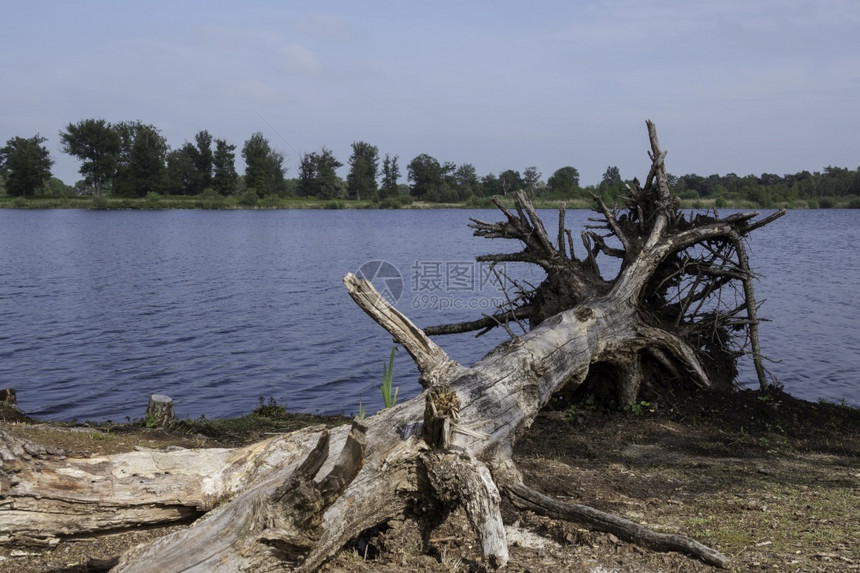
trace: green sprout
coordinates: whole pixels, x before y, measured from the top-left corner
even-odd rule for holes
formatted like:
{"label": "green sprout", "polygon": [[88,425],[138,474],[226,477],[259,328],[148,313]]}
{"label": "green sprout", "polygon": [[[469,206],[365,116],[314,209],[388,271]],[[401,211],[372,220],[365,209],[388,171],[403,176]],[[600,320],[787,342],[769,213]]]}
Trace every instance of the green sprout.
{"label": "green sprout", "polygon": [[393,370],[396,348],[397,347],[393,347],[390,355],[389,364],[387,365],[383,364],[383,382],[381,388],[385,408],[393,408],[396,404],[399,387],[394,388],[392,394]]}

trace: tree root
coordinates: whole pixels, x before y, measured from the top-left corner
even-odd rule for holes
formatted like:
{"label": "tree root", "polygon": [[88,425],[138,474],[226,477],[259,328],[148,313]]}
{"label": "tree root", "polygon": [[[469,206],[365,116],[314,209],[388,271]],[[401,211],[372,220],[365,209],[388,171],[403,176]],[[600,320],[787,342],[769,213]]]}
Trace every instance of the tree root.
{"label": "tree root", "polygon": [[515,507],[530,510],[545,516],[585,524],[595,530],[611,533],[621,539],[661,552],[674,551],[697,558],[710,565],[727,569],[731,563],[730,559],[719,552],[682,535],[659,533],[621,517],[586,506],[561,502],[538,492],[520,483],[505,484],[503,489]]}

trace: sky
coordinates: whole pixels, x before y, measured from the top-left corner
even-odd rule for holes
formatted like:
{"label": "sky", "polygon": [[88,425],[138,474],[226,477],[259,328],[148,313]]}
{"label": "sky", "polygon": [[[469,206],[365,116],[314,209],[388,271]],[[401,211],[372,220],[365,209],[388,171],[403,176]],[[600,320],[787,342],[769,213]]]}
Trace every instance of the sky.
{"label": "sky", "polygon": [[562,166],[576,166],[583,185],[597,184],[608,166],[617,166],[625,179],[646,177],[649,167],[646,119],[655,121],[670,174],[786,174],[832,166],[856,168],[860,165],[860,5],[856,0],[683,0],[379,1],[104,1],[0,0],[0,141],[41,134],[55,162],[53,174],[70,184],[78,180],[79,162],[61,152],[58,133],[69,124],[93,117],[115,122],[139,120],[156,126],[174,149],[204,130],[237,146],[237,169],[242,172],[241,146],[257,130],[286,157],[287,177],[296,177],[301,155],[327,147],[346,165],[354,141],[365,141],[398,158],[405,183],[407,162],[425,152],[442,162],[473,163],[479,175],[535,166],[545,179]]}

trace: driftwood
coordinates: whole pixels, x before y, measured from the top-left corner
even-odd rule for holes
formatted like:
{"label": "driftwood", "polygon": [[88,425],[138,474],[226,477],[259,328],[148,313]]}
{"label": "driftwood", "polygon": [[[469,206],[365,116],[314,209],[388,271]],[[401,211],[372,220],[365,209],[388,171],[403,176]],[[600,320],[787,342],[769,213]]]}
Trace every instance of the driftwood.
{"label": "driftwood", "polygon": [[[478,235],[519,238],[527,246],[515,259],[529,259],[554,271],[553,286],[531,300],[530,331],[503,343],[470,368],[456,363],[422,330],[380,296],[370,283],[349,275],[343,280],[352,299],[406,349],[417,365],[425,392],[416,398],[340,429],[310,428],[235,450],[144,451],[101,458],[70,459],[0,431],[0,541],[54,543],[59,537],[195,518],[193,526],[122,554],[112,571],[312,571],[360,533],[394,518],[426,519],[415,508],[433,506],[446,511],[458,506],[464,509],[488,566],[501,567],[508,561],[508,549],[499,507],[503,496],[515,505],[562,519],[573,519],[653,549],[679,551],[722,568],[730,564],[726,557],[687,538],[657,534],[616,516],[557,502],[527,487],[511,458],[515,442],[557,390],[583,384],[594,364],[613,364],[624,379],[627,397],[633,396],[653,364],[706,387],[713,384],[712,368],[702,360],[702,346],[692,343],[699,326],[679,320],[679,328],[666,328],[672,313],[655,316],[643,311],[642,299],[654,296],[697,263],[690,261],[678,266],[679,254],[696,245],[709,245],[715,252],[710,265],[694,273],[713,278],[730,267],[742,282],[750,276],[729,263],[724,244],[742,245],[742,237],[780,214],[752,222],[756,214],[681,220],[669,190],[655,129],[649,121],[652,165],[645,187],[637,190],[623,216],[597,201],[604,222],[623,248],[610,247],[599,234],[587,238],[585,258],[573,257],[573,240],[561,221],[555,246],[524,194],[517,195],[516,214],[501,206],[507,220],[496,224],[474,222]],[[596,273],[598,254],[609,251],[624,259],[618,276],[609,282]],[[697,307],[704,291],[694,289],[675,302],[674,316],[691,316],[682,307]],[[540,315],[567,297],[576,303],[545,316]]]}

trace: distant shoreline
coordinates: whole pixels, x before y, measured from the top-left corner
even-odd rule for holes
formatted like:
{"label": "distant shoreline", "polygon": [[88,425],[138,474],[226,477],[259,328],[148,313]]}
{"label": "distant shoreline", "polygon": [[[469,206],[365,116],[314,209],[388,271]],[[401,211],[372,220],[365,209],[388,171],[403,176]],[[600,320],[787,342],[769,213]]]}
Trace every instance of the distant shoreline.
{"label": "distant shoreline", "polygon": [[[169,196],[151,195],[143,198],[96,197],[10,197],[0,196],[0,209],[79,209],[102,210],[274,210],[297,209],[311,210],[322,209],[389,209],[497,209],[488,197],[457,203],[436,203],[413,201],[408,199],[375,201],[347,199],[286,198],[268,197],[252,202],[244,201],[239,197]],[[797,200],[778,204],[760,205],[748,200],[702,199],[682,199],[679,205],[680,209],[778,209],[859,208],[860,202],[856,196],[846,196],[819,201]],[[555,209],[564,204],[567,209],[592,209],[594,205],[589,199],[576,198],[567,200],[557,199],[535,199],[534,206],[540,209]]]}

